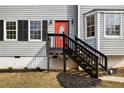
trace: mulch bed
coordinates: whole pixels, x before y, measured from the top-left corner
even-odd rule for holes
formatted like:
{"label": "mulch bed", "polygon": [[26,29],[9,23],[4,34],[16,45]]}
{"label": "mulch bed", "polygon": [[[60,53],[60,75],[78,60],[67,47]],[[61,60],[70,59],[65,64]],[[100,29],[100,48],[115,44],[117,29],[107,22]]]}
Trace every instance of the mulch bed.
{"label": "mulch bed", "polygon": [[102,81],[101,80],[93,78],[87,77],[83,75],[80,75],[68,73],[59,73],[57,76],[58,82],[59,80],[60,85],[66,88],[93,88],[98,86],[96,85],[100,85],[98,84]]}

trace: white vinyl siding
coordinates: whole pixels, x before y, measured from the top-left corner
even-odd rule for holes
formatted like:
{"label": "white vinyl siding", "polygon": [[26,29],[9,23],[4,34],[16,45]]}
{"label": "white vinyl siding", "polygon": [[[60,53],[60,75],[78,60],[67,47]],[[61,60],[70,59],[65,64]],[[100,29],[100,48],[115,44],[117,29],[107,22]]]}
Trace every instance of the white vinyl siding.
{"label": "white vinyl siding", "polygon": [[122,26],[120,30],[122,31],[121,34],[121,36],[117,38],[113,37],[114,38],[105,38],[104,35],[104,13],[100,13],[100,51],[107,55],[124,55],[124,51],[123,53],[124,49],[124,14],[122,14],[121,21]]}
{"label": "white vinyl siding", "polygon": [[[89,10],[93,10],[91,9],[87,9],[87,7],[85,6],[80,6],[80,27],[79,25],[80,29],[79,27],[80,31],[78,33],[80,39],[84,40],[86,42],[90,45],[95,48],[97,48],[96,43],[96,27],[97,21],[97,17],[96,13],[88,14],[84,15],[84,13],[88,12]],[[94,23],[95,27],[95,29],[94,27],[95,31],[94,36],[88,37],[87,36],[86,20],[86,17],[91,15],[94,15],[95,19],[94,17],[95,21],[95,25]]]}
{"label": "white vinyl siding", "polygon": [[98,47],[96,45],[96,38],[91,38],[89,39],[85,39],[85,42],[92,46],[94,48]]}
{"label": "white vinyl siding", "polygon": [[33,42],[21,41],[17,42],[19,41],[10,41],[12,42],[8,41],[3,41],[5,42],[0,42],[0,57],[10,57],[19,56],[26,57],[24,56],[29,57],[39,57],[37,56],[41,57],[45,57],[46,55],[46,43],[41,41],[39,42],[31,41]]}
{"label": "white vinyl siding", "polygon": [[[95,13],[91,13],[93,14],[87,14],[84,16],[85,20],[85,25],[84,23],[85,28],[84,26],[85,30],[84,29],[85,32],[85,36],[84,41],[86,42],[91,46],[95,48],[97,48],[96,43],[96,37],[97,23],[97,14]],[[87,18],[90,17],[90,20],[88,24],[87,19]],[[89,27],[88,25],[89,23]],[[92,17],[92,18],[91,19],[91,17]],[[83,28],[83,27],[82,26],[82,28]],[[89,30],[88,31],[88,29],[89,29]],[[89,35],[89,36],[88,37],[88,35]],[[82,39],[82,38],[81,37],[81,39]]]}
{"label": "white vinyl siding", "polygon": [[[48,33],[55,33],[55,21],[58,20],[68,20],[69,22],[69,36],[73,38],[74,38],[77,33],[77,6],[75,5],[41,5],[27,6],[23,5],[25,6],[0,6],[0,18],[3,20],[12,20],[10,21],[19,20],[47,20],[48,22]],[[44,45],[45,47],[45,41],[38,40],[37,42],[32,40],[30,42],[28,41],[14,41],[10,42],[5,40],[4,41],[0,41],[0,56],[35,56],[37,54],[39,50],[41,50]],[[71,21],[73,18],[74,23],[72,25]],[[50,20],[52,20],[52,24],[50,24]]]}
{"label": "white vinyl siding", "polygon": [[[104,26],[104,13],[100,12],[102,13],[99,13],[100,17],[99,24],[100,22],[99,31],[99,35],[100,33],[99,40],[99,50],[105,54],[108,55],[124,55],[124,51],[123,53],[124,49],[124,13],[121,14],[121,23],[120,21],[121,25],[120,30],[121,30],[120,32],[120,36],[116,38],[114,37],[110,38],[106,38],[105,36],[104,29],[105,31]],[[94,9],[124,9],[124,6],[123,5],[115,6],[111,5],[113,6],[109,5],[111,6],[106,5],[108,6],[104,5],[106,6],[85,6],[81,5],[80,8],[80,28],[79,37],[83,40],[87,42],[89,44],[94,47],[95,46],[97,46],[97,42],[96,39],[88,40],[85,39],[85,26],[84,23],[85,25],[84,21],[85,23],[84,19],[85,21],[84,17],[84,13],[88,12]],[[118,12],[114,12],[119,14],[121,13]],[[108,11],[107,13],[112,13]]]}

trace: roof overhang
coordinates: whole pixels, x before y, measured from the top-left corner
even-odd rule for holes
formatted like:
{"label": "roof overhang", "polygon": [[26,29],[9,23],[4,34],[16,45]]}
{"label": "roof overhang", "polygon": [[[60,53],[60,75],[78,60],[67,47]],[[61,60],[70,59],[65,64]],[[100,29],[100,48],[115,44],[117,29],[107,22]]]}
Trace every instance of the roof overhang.
{"label": "roof overhang", "polygon": [[84,14],[85,16],[97,13],[124,13],[124,9],[94,9],[85,13]]}

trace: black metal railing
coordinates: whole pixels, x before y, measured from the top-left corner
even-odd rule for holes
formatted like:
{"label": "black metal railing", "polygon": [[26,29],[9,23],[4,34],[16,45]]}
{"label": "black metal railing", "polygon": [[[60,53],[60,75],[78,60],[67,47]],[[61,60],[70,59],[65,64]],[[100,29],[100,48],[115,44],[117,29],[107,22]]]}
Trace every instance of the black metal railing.
{"label": "black metal railing", "polygon": [[[66,35],[64,35],[65,40],[64,49],[67,50],[65,49],[72,50],[67,53],[69,56],[70,52],[72,52],[80,59],[84,61],[82,62],[77,62],[79,63],[77,64],[81,66],[83,62],[86,63],[86,64],[88,68],[82,68],[86,71],[88,71],[86,72],[92,76],[96,76],[94,77],[98,78],[98,56],[95,55],[90,51],[86,48],[81,45],[77,42],[68,36]],[[89,73],[88,69],[89,71],[89,68],[92,69],[92,72]],[[76,62],[78,60],[76,59],[72,56],[72,60],[73,58]]]}
{"label": "black metal railing", "polygon": [[54,53],[52,52],[57,53],[62,53],[63,51],[63,43],[61,39],[63,39],[63,34],[48,34],[49,48],[49,53]]}
{"label": "black metal railing", "polygon": [[102,53],[89,45],[82,40],[77,37],[75,37],[75,39],[79,44],[93,53],[98,56],[98,62],[100,67],[101,65],[101,69],[102,67],[107,73],[107,67],[108,69],[107,64],[107,56]]}
{"label": "black metal railing", "polygon": [[[48,34],[49,42],[50,43],[49,46],[50,52],[52,49],[52,53],[53,52],[59,51],[65,55],[67,55],[72,58],[75,62],[85,70],[89,75],[94,76],[97,78],[98,78],[99,74],[98,76],[99,66],[100,66],[105,69],[106,72],[107,70],[107,57],[105,55],[93,48],[89,45],[83,41],[76,37],[75,40],[64,34]],[[84,68],[84,67],[84,62],[86,66],[86,68]],[[82,61],[78,62],[79,58]],[[91,69],[91,71],[89,74],[89,69]],[[76,56],[76,58],[74,57],[72,56]]]}

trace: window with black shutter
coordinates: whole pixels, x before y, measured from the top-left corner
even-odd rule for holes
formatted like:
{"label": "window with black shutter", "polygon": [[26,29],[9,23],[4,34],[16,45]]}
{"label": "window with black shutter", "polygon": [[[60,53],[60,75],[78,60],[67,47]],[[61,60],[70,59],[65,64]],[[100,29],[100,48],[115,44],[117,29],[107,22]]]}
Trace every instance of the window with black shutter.
{"label": "window with black shutter", "polygon": [[18,20],[18,41],[28,41],[28,20]]}
{"label": "window with black shutter", "polygon": [[6,40],[16,40],[17,38],[17,26],[16,21],[6,21]]}
{"label": "window with black shutter", "polygon": [[3,41],[4,35],[3,26],[4,28],[4,21],[2,20],[0,20],[0,41]]}
{"label": "window with black shutter", "polygon": [[41,40],[41,31],[42,33],[41,26],[41,20],[30,20],[30,40]]}

